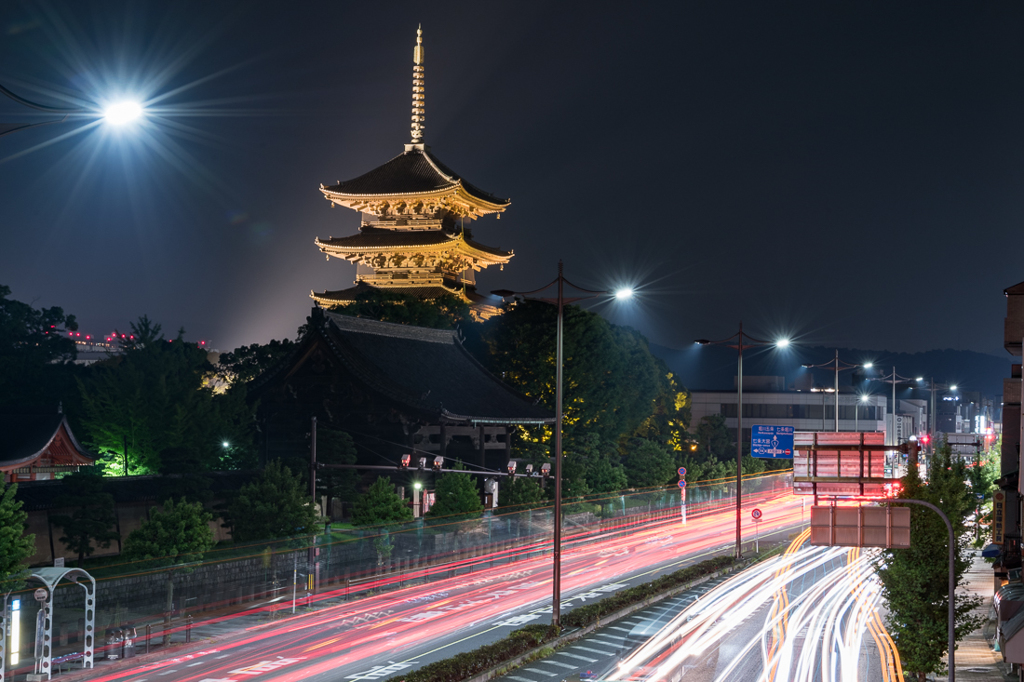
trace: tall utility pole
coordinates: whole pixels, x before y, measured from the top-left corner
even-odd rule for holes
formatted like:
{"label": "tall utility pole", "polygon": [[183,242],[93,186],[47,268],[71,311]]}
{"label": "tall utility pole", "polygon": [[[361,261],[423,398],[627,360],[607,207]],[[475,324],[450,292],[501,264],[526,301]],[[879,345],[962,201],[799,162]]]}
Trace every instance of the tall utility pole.
{"label": "tall utility pole", "polygon": [[723,345],[736,349],[738,353],[737,368],[737,415],[736,494],[736,559],[742,558],[742,456],[743,452],[742,419],[743,405],[742,401],[743,379],[743,349],[761,346],[771,346],[782,348],[789,346],[789,339],[782,339],[776,342],[771,342],[757,339],[743,332],[742,322],[740,322],[738,332],[728,338],[714,341],[703,339],[699,339],[694,342],[700,345]]}
{"label": "tall utility pole", "polygon": [[[614,294],[615,298],[622,300],[632,297],[633,289],[620,289],[614,292],[588,290],[573,284],[564,277],[562,260],[558,264],[558,274],[556,279],[539,289],[529,291],[495,290],[490,293],[503,298],[516,295],[527,296],[541,292],[557,283],[557,298],[539,298],[533,299],[556,305],[557,311],[556,346],[556,404],[554,430],[554,503],[553,507],[554,523],[553,536],[552,625],[560,627],[561,579],[562,495],[562,432],[563,410],[563,328],[564,308],[566,304],[599,296]],[[564,291],[565,283],[587,295],[581,297],[565,298]]]}
{"label": "tall utility pole", "polygon": [[[803,364],[802,367],[807,369],[820,368],[830,368],[834,369],[834,428],[835,432],[839,433],[839,414],[840,410],[839,387],[839,372],[843,370],[854,369],[862,366],[862,365],[846,363],[840,360],[838,354],[838,349],[836,349],[834,360],[821,364]],[[824,429],[824,405],[823,407],[823,431]],[[856,412],[857,406],[855,401],[855,410]]]}

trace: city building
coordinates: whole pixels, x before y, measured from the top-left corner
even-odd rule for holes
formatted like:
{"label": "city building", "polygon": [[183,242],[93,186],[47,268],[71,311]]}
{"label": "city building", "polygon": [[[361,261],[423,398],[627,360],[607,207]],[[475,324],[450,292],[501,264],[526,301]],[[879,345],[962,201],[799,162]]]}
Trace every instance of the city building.
{"label": "city building", "polygon": [[1001,477],[998,482],[1005,497],[1004,537],[995,539],[996,544],[1002,544],[1000,560],[997,566],[997,573],[1021,566],[1020,528],[1021,510],[1021,494],[1019,474],[1021,464],[1022,392],[1021,366],[1022,346],[1024,340],[1024,281],[1003,291],[1007,302],[1007,313],[1004,322],[1004,347],[1016,360],[1011,366],[1011,376],[1004,379],[1003,392]]}
{"label": "city building", "polygon": [[362,293],[376,288],[432,299],[449,293],[466,301],[476,319],[485,319],[498,313],[499,298],[477,294],[475,272],[491,266],[503,267],[514,253],[481,244],[474,239],[468,223],[486,215],[503,213],[511,202],[477,188],[441,162],[426,145],[423,132],[425,116],[425,81],[422,30],[418,30],[413,57],[413,82],[411,139],[402,153],[381,166],[351,180],[320,188],[326,199],[336,205],[361,212],[362,220],[358,234],[341,237],[316,238],[316,245],[325,255],[357,264],[356,287],[335,291],[311,292],[311,298],[326,309],[351,303]]}
{"label": "city building", "polygon": [[[798,431],[835,431],[835,389],[811,388],[807,390],[785,390],[785,377],[744,377],[743,396],[743,439],[749,441],[751,425],[779,425],[792,426]],[[886,430],[887,396],[874,394],[862,395],[854,392],[844,393],[841,386],[839,397],[839,431],[861,431],[882,432]],[[722,414],[730,431],[735,433],[737,422],[737,395],[735,391],[691,391],[691,429],[695,429],[703,417]],[[917,405],[907,405],[908,435],[914,432],[916,421],[922,419]],[[902,419],[897,419],[897,429],[904,427]],[[916,401],[900,401],[907,404]]]}

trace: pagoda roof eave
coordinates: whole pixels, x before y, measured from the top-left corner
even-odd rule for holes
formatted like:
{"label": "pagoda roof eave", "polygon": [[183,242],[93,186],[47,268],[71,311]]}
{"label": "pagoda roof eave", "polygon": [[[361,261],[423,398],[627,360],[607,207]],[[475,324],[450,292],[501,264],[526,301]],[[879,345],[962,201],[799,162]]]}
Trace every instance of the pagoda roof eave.
{"label": "pagoda roof eave", "polygon": [[[394,251],[409,252],[431,252],[449,248],[456,248],[478,259],[496,263],[506,263],[514,256],[513,252],[485,246],[459,236],[433,243],[417,244],[372,244],[368,245],[352,244],[346,244],[344,240],[352,240],[362,235],[354,235],[350,237],[332,238],[326,241],[316,238],[315,243],[321,252],[339,256],[344,253],[374,253]],[[396,233],[414,235],[418,236],[422,233]]]}
{"label": "pagoda roof eave", "polygon": [[321,186],[321,191],[328,200],[344,207],[359,211],[372,202],[400,200],[406,203],[443,199],[450,197],[467,207],[467,217],[474,218],[478,215],[504,212],[511,202],[498,203],[487,201],[467,191],[459,180],[453,186],[429,191],[359,194],[350,194],[334,191],[327,187]]}

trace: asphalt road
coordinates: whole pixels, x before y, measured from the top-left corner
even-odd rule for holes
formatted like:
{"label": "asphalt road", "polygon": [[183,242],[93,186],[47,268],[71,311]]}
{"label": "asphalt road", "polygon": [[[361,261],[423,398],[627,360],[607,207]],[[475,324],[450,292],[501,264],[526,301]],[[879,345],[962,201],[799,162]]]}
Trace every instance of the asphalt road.
{"label": "asphalt road", "polygon": [[[526,623],[544,623],[550,619],[551,574],[549,556],[508,563],[445,579],[399,589],[276,621],[253,625],[219,637],[209,647],[177,657],[141,661],[138,667],[115,670],[95,669],[88,679],[133,682],[183,681],[194,682],[332,680],[381,680],[422,665],[494,641]],[[563,553],[563,611],[710,556],[731,549],[734,539],[734,512],[727,510],[681,523],[678,519],[648,524],[626,536],[600,537]],[[786,495],[763,506],[766,515],[759,528],[760,537],[784,536],[802,522],[801,498]],[[748,521],[747,538],[754,537],[753,523]]]}

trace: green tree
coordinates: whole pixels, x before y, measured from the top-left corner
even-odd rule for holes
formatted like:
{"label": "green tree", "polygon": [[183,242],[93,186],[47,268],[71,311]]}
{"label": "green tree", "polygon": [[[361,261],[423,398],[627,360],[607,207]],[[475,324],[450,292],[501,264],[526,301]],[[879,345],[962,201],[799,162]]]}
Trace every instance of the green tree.
{"label": "green tree", "polygon": [[275,339],[266,344],[260,344],[256,343],[240,347],[228,353],[220,354],[217,365],[218,373],[222,379],[231,383],[247,383],[273,367],[293,352],[298,344],[286,338],[279,341]]}
{"label": "green tree", "polygon": [[56,507],[70,509],[72,513],[51,516],[51,522],[62,529],[64,533],[59,539],[67,548],[78,555],[78,566],[82,565],[84,558],[91,555],[97,547],[108,548],[111,542],[121,537],[115,529],[116,522],[114,497],[107,491],[105,482],[98,472],[86,470],[71,474],[61,479],[61,492],[56,502]]}
{"label": "green tree", "polygon": [[652,402],[652,413],[637,428],[631,435],[658,443],[677,457],[689,446],[690,438],[688,431],[691,418],[690,395],[660,359],[656,359],[661,365],[660,383],[661,387],[658,394]]}
{"label": "green tree", "polygon": [[[441,518],[448,522],[462,520],[469,518],[481,512],[483,507],[478,488],[474,477],[465,473],[453,473],[441,474],[437,481],[435,487],[435,501],[427,515],[433,518]],[[456,468],[461,470],[462,466],[457,464]]]}
{"label": "green tree", "polygon": [[310,535],[316,531],[318,518],[308,492],[303,489],[301,480],[278,460],[269,463],[257,479],[243,486],[229,506],[229,514],[232,521],[232,537],[237,542],[246,542],[301,535]]}
{"label": "green tree", "polygon": [[25,533],[26,512],[22,510],[22,502],[16,499],[17,486],[15,483],[7,484],[0,478],[0,594],[6,594],[21,587],[26,570],[25,562],[34,552],[34,535]]}
{"label": "green tree", "polygon": [[441,329],[453,329],[459,326],[471,324],[472,320],[468,303],[460,297],[453,294],[446,294],[434,299],[425,300],[413,295],[375,288],[369,288],[357,295],[355,302],[337,308],[332,311],[340,314],[389,322]]}
{"label": "green tree", "polygon": [[37,309],[28,304],[9,298],[12,289],[0,284],[0,405],[20,406],[31,405],[52,405],[55,410],[58,401],[64,402],[66,409],[69,402],[77,401],[74,375],[80,369],[72,363],[76,357],[76,344],[69,335],[79,328],[73,315],[68,315],[59,307]]}
{"label": "green tree", "polygon": [[[911,508],[911,548],[884,550],[876,565],[888,611],[886,624],[895,639],[906,674],[924,682],[928,673],[942,673],[942,657],[947,652],[948,595],[948,534],[944,523],[934,511],[913,504]],[[971,561],[967,554],[969,534],[965,519],[973,507],[972,493],[966,483],[966,472],[962,461],[952,462],[949,445],[945,443],[938,447],[929,464],[927,484],[921,479],[915,467],[903,479],[898,499],[915,499],[927,501],[942,509],[952,524],[956,540],[955,555],[955,586],[961,586]],[[955,596],[955,635],[957,642],[982,624],[983,620],[971,614],[981,600],[961,592]]]}
{"label": "green tree", "polygon": [[412,511],[397,494],[392,483],[388,478],[381,476],[370,486],[366,492],[356,498],[352,513],[352,522],[356,525],[387,525],[398,524],[412,520]]}
{"label": "green tree", "polygon": [[656,442],[645,439],[630,439],[625,445],[624,468],[631,487],[648,488],[664,486],[677,478],[675,459],[665,447]]}
{"label": "green tree", "polygon": [[547,503],[543,488],[534,479],[522,477],[513,477],[503,480],[499,494],[499,505],[509,511],[520,511]]}
{"label": "green tree", "polygon": [[182,464],[163,460],[185,457],[189,471],[245,468],[255,463],[253,407],[246,403],[244,385],[218,392],[212,384],[215,374],[204,349],[184,341],[182,331],[175,339],[167,340],[160,335],[160,326],[144,317],[132,325],[133,338],[123,354],[89,367],[79,383],[83,404],[83,430],[86,442],[104,457],[107,471],[114,474],[171,473]]}
{"label": "green tree", "polygon": [[[563,429],[568,450],[577,434],[595,433],[603,440],[616,442],[622,435],[631,433],[651,416],[654,402],[664,391],[665,366],[649,352],[646,339],[635,330],[612,325],[598,315],[569,305],[564,312],[564,414]],[[489,369],[505,381],[553,410],[555,397],[556,307],[541,302],[524,301],[507,308],[504,314],[490,319],[483,325],[482,338],[488,352],[485,362]],[[550,429],[543,429],[529,436],[539,442],[550,440]]]}
{"label": "green tree", "polygon": [[613,442],[602,439],[598,432],[579,433],[572,443],[567,444],[563,466],[563,487],[566,497],[582,498],[593,493],[602,493],[615,492],[626,488],[628,484],[626,473],[621,465],[619,453]]}
{"label": "green tree", "polygon": [[164,645],[170,642],[170,624],[173,608],[175,574],[190,571],[183,565],[202,561],[204,553],[215,545],[214,537],[209,525],[212,515],[204,510],[201,503],[190,503],[183,499],[176,505],[172,498],[164,503],[164,509],[153,508],[148,520],[139,528],[128,535],[123,548],[122,556],[131,561],[145,561],[156,567],[167,567],[167,581],[164,638]]}

